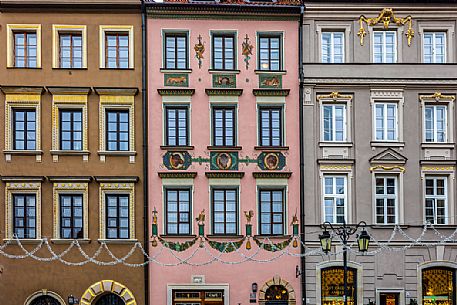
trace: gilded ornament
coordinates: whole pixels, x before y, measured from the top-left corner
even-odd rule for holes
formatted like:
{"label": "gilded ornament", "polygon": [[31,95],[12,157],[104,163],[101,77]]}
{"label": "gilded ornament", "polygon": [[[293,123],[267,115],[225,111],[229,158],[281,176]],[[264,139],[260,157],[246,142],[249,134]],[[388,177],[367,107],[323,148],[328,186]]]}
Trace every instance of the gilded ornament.
{"label": "gilded ornament", "polygon": [[252,210],[248,210],[250,211],[244,211],[244,213],[246,217],[247,223],[250,224],[253,216],[254,216],[254,211]]}
{"label": "gilded ornament", "polygon": [[401,171],[401,172],[405,172],[405,167],[394,165],[395,166],[390,166],[376,165],[378,166],[370,167],[370,171],[373,171],[379,169],[386,170],[388,171],[397,169]]}
{"label": "gilded ornament", "polygon": [[249,67],[249,60],[251,59],[250,55],[253,55],[252,51],[254,47],[250,42],[249,39],[248,35],[246,33],[246,38],[245,36],[244,41],[242,44],[242,54],[245,58],[244,57],[244,61],[246,65],[246,69],[250,68]]}
{"label": "gilded ornament", "polygon": [[350,95],[343,95],[339,92],[338,91],[334,91],[329,94],[323,95],[319,95],[317,96],[317,100],[326,99],[330,99],[334,100],[341,99],[352,99],[352,96]]}
{"label": "gilded ornament", "polygon": [[205,51],[205,47],[203,43],[202,42],[202,38],[200,34],[198,37],[198,43],[194,45],[195,55],[198,61],[199,66],[200,70],[202,65],[203,54]]}
{"label": "gilded ornament", "polygon": [[423,99],[433,99],[438,102],[441,100],[448,100],[453,101],[455,100],[455,96],[453,95],[447,95],[443,94],[440,92],[436,92],[432,95],[421,95],[420,98]]}

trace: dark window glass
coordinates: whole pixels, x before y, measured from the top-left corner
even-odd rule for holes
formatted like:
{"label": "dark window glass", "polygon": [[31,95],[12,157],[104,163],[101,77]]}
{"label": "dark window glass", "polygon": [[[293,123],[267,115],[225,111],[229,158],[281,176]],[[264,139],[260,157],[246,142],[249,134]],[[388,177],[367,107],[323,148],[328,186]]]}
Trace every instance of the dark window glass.
{"label": "dark window glass", "polygon": [[106,130],[107,134],[107,151],[129,151],[129,110],[110,110],[106,112],[106,117],[107,126]]}
{"label": "dark window glass", "polygon": [[456,300],[455,287],[456,273],[454,268],[449,268],[442,266],[436,266],[438,267],[433,267],[422,270],[422,304],[427,305],[451,305],[455,304]]}
{"label": "dark window glass", "polygon": [[83,195],[76,195],[66,194],[59,196],[60,202],[60,228],[61,226],[60,237],[63,239],[74,239],[83,238]]}
{"label": "dark window glass", "polygon": [[82,68],[82,37],[81,33],[59,33],[60,46],[59,53],[60,64],[60,68]]}
{"label": "dark window glass", "polygon": [[54,298],[48,295],[41,295],[43,296],[39,296],[34,299],[33,300],[30,304],[31,305],[61,305],[61,303]]}
{"label": "dark window glass", "polygon": [[282,49],[281,43],[282,37],[279,35],[261,35],[259,38],[259,69],[262,70],[274,71],[278,71],[282,69],[282,52],[281,47]]}
{"label": "dark window glass", "polygon": [[13,229],[14,233],[18,238],[25,239],[36,239],[36,194],[13,194]]}
{"label": "dark window glass", "polygon": [[59,111],[60,117],[60,150],[82,150],[82,110],[69,110],[63,109]]}
{"label": "dark window glass", "polygon": [[235,107],[213,107],[213,146],[235,146]]}
{"label": "dark window glass", "polygon": [[188,107],[166,107],[166,145],[173,146],[184,146],[188,145]]}
{"label": "dark window glass", "polygon": [[125,303],[119,296],[112,293],[107,293],[98,298],[95,304],[96,305],[125,305]]}
{"label": "dark window glass", "polygon": [[165,69],[188,69],[188,50],[187,35],[182,33],[178,34],[170,34],[165,34]]}
{"label": "dark window glass", "polygon": [[105,33],[105,64],[106,68],[129,68],[129,35],[126,33]]}
{"label": "dark window glass", "polygon": [[284,225],[284,197],[283,190],[259,190],[260,216],[260,235],[283,235]]}
{"label": "dark window glass", "polygon": [[13,136],[14,146],[13,144],[15,150],[36,150],[36,109],[13,109]]}
{"label": "dark window glass", "polygon": [[213,38],[213,50],[212,54],[213,64],[213,69],[226,70],[235,70],[235,46],[234,42],[235,38],[233,34],[226,34],[222,35],[218,34],[214,34],[212,38]]}
{"label": "dark window glass", "polygon": [[191,233],[191,208],[190,189],[166,189],[166,234],[178,234],[187,235]]}
{"label": "dark window glass", "polygon": [[259,115],[260,135],[259,137],[261,146],[282,146],[282,108],[277,107],[275,108],[263,108],[263,107],[259,109]]}
{"label": "dark window glass", "polygon": [[[344,304],[344,270],[342,266],[337,266],[321,269],[321,304]],[[351,305],[357,304],[357,270],[353,268],[348,267],[347,274],[347,289],[348,293],[347,298],[347,303]]]}
{"label": "dark window glass", "polygon": [[238,202],[237,189],[212,189],[212,210],[213,230],[213,234],[237,234],[238,223],[237,200]]}
{"label": "dark window glass", "polygon": [[111,239],[129,239],[129,195],[119,194],[107,194],[106,197],[106,238]]}
{"label": "dark window glass", "polygon": [[21,68],[37,68],[37,36],[36,32],[14,32],[14,66]]}

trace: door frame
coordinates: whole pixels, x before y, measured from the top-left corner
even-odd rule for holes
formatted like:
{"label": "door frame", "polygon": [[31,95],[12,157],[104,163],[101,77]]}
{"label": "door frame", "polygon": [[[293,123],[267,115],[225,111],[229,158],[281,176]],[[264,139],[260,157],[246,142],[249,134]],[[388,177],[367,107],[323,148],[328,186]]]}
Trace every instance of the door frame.
{"label": "door frame", "polygon": [[224,292],[224,305],[228,305],[230,304],[229,299],[229,284],[196,284],[189,283],[185,284],[171,284],[167,285],[167,305],[172,305],[173,303],[173,296],[172,294],[173,290],[195,290],[199,291],[204,290],[223,290]]}
{"label": "door frame", "polygon": [[376,291],[376,301],[375,299],[376,304],[380,305],[380,294],[383,293],[399,293],[399,304],[397,305],[405,305],[405,292],[403,288],[377,288]]}

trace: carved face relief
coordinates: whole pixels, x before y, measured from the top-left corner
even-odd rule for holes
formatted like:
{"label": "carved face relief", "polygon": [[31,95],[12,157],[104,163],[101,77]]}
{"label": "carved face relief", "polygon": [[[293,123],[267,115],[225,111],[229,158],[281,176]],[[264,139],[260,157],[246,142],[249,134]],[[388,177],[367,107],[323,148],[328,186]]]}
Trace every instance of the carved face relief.
{"label": "carved face relief", "polygon": [[270,153],[266,155],[264,161],[265,167],[270,170],[274,170],[278,168],[279,163],[279,159],[277,155],[273,153]]}
{"label": "carved face relief", "polygon": [[184,158],[182,154],[182,153],[177,152],[175,153],[170,154],[170,164],[173,169],[179,169],[183,167],[184,163]]}
{"label": "carved face relief", "polygon": [[232,160],[230,155],[226,153],[220,153],[217,157],[216,162],[217,164],[220,169],[228,169],[230,168],[232,164]]}

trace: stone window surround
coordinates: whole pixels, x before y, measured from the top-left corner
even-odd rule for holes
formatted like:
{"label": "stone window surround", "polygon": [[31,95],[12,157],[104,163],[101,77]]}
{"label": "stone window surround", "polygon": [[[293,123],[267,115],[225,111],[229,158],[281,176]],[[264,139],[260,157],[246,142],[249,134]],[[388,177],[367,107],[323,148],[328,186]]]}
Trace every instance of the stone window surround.
{"label": "stone window surround", "polygon": [[343,49],[344,57],[344,63],[351,63],[350,45],[351,29],[352,27],[350,23],[320,23],[320,22],[316,24],[316,33],[317,35],[316,40],[318,48],[315,54],[316,54],[315,62],[322,63],[322,32],[344,32],[344,51]]}
{"label": "stone window surround", "polygon": [[82,37],[82,68],[67,68],[70,69],[83,69],[87,68],[87,29],[86,25],[62,25],[52,24],[52,42],[53,46],[52,51],[52,68],[56,69],[60,69],[60,60],[59,56],[60,50],[60,43],[59,34],[62,32],[69,33],[67,32],[74,33],[80,33]]}
{"label": "stone window surround", "polygon": [[[319,104],[319,130],[320,128],[319,136],[320,140],[319,145],[320,147],[327,146],[337,146],[352,147],[352,102],[353,98],[352,95],[339,95],[335,98],[331,97],[331,95],[321,95],[317,94],[317,100]],[[324,141],[323,130],[323,104],[335,104],[346,105],[346,141],[341,142],[339,141]]]}
{"label": "stone window surround", "polygon": [[378,24],[378,25],[373,26],[366,31],[369,33],[370,41],[370,62],[374,64],[386,64],[384,63],[374,63],[374,32],[377,31],[392,31],[396,32],[396,60],[393,64],[398,63],[402,63],[403,61],[402,55],[403,53],[402,49],[403,45],[404,27],[401,28],[394,24],[390,24],[389,29],[385,30],[382,24]]}
{"label": "stone window surround", "polygon": [[[37,36],[37,66],[31,69],[41,68],[41,24],[7,24],[7,68],[15,68],[14,55],[14,31],[35,31]],[[30,69],[29,67],[25,69]]]}
{"label": "stone window surround", "polygon": [[455,63],[454,45],[455,29],[454,24],[450,22],[445,25],[443,24],[439,24],[428,22],[422,22],[418,21],[418,28],[420,52],[420,62],[423,63],[424,51],[423,52],[424,40],[424,32],[445,32],[446,42],[446,63]]}
{"label": "stone window surround", "polygon": [[286,101],[285,97],[276,97],[267,96],[263,97],[256,97],[256,105],[257,103],[256,112],[256,136],[257,140],[256,142],[260,147],[260,128],[259,107],[266,107],[270,106],[275,107],[281,107],[282,109],[281,129],[282,135],[282,142],[281,146],[283,147],[287,146],[287,141],[286,134],[287,136],[286,127],[287,123],[286,116]]}
{"label": "stone window surround", "polygon": [[192,111],[191,96],[162,96],[162,115],[163,119],[162,121],[163,125],[162,132],[162,145],[165,146],[166,144],[166,130],[167,126],[166,117],[166,107],[171,106],[171,107],[176,106],[187,107],[187,114],[188,116],[187,121],[188,127],[187,125],[188,137],[188,146],[192,146]]}
{"label": "stone window surround", "polygon": [[[229,29],[219,30],[221,29],[210,29],[209,32],[210,49],[209,50],[210,63],[209,64],[210,70],[214,70],[213,63],[213,59],[212,57],[214,53],[213,52],[213,36],[218,34],[222,35],[226,34],[228,35],[232,35],[233,33],[234,41],[234,68],[233,70],[238,70],[238,44],[239,38],[238,40],[239,31],[236,29],[231,30]],[[190,40],[189,38],[189,42],[190,44]]]}
{"label": "stone window surround", "polygon": [[189,70],[184,69],[165,69],[166,65],[165,60],[166,44],[165,40],[166,34],[185,34],[187,37],[187,65],[188,69],[191,69],[191,49],[192,51],[191,44],[191,30],[189,29],[178,29],[162,28],[161,30],[162,52],[162,67],[161,72],[177,72],[184,71],[189,72]]}
{"label": "stone window surround", "polygon": [[99,43],[100,55],[99,53],[100,59],[100,69],[108,69],[105,62],[106,58],[105,53],[106,48],[105,47],[105,36],[107,32],[124,32],[128,33],[129,39],[129,64],[128,69],[134,69],[134,29],[133,25],[99,25]]}
{"label": "stone window surround", "polygon": [[[271,30],[263,30],[261,31],[256,31],[256,46],[254,47],[257,47],[256,56],[258,57],[256,60],[256,73],[269,73],[267,72],[280,73],[286,71],[285,49],[286,33],[285,31]],[[269,70],[261,70],[260,67],[260,56],[258,55],[260,50],[260,41],[259,37],[263,35],[279,35],[281,40],[280,66],[280,70],[279,71]]]}
{"label": "stone window surround", "polygon": [[228,189],[228,188],[237,190],[237,230],[237,234],[241,234],[242,230],[241,221],[242,220],[240,216],[241,215],[241,178],[208,178],[208,199],[209,205],[207,219],[208,228],[208,232],[214,232],[212,225],[213,225],[212,217],[213,213],[212,206],[213,208],[212,195],[212,190]]}

